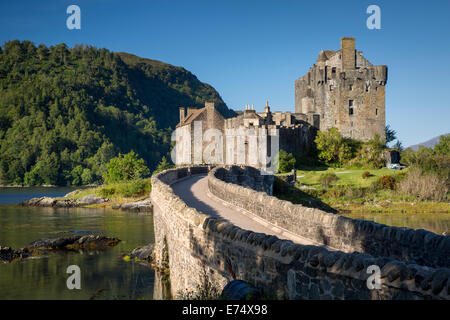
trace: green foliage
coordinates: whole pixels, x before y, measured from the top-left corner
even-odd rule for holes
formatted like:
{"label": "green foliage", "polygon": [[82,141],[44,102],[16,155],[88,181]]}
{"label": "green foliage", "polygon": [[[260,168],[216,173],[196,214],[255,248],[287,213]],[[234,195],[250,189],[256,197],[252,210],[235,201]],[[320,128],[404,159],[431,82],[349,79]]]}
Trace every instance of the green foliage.
{"label": "green foliage", "polygon": [[379,135],[375,135],[374,138],[366,142],[358,142],[357,153],[356,151],[357,156],[348,163],[355,167],[368,167],[374,169],[379,169],[385,166],[385,159],[384,155],[385,145]]}
{"label": "green foliage", "polygon": [[318,152],[319,159],[325,162],[330,165],[341,166],[346,162],[352,158],[353,158],[358,142],[347,138],[342,137],[337,128],[331,128],[326,131],[319,131],[317,135],[315,140]]}
{"label": "green foliage", "polygon": [[384,144],[386,145],[393,141],[397,139],[397,135],[396,131],[391,128],[390,125],[387,125],[385,128],[385,132],[386,140]]}
{"label": "green foliage", "polygon": [[135,179],[127,183],[125,183],[119,184],[118,188],[116,193],[121,196],[124,197],[133,197],[144,196],[142,195],[147,194],[151,191],[151,187],[150,182],[142,179]]}
{"label": "green foliage", "polygon": [[89,46],[78,45],[70,49],[64,44],[47,47],[43,45],[35,46],[32,42],[13,40],[5,43],[0,53],[0,184],[23,183],[32,185],[47,184],[85,184],[100,180],[107,162],[119,153],[127,153],[134,150],[141,155],[151,169],[155,168],[162,155],[170,150],[170,133],[178,121],[178,109],[180,105],[199,107],[206,101],[214,101],[218,109],[225,115],[232,114],[215,90],[210,86],[201,82],[191,73],[180,67],[176,67],[154,60],[144,59],[125,53],[115,53]]}
{"label": "green foliage", "polygon": [[173,167],[173,165],[169,163],[169,162],[165,156],[163,156],[156,169],[153,174],[155,174],[171,168]]}
{"label": "green foliage", "polygon": [[114,196],[130,198],[131,197],[140,197],[150,193],[151,189],[151,184],[150,179],[132,179],[134,180],[124,182],[116,183],[109,185],[101,187],[97,192],[98,195],[103,197],[110,198]]}
{"label": "green foliage", "polygon": [[333,183],[337,182],[339,178],[338,179],[337,175],[334,173],[327,172],[329,173],[325,173],[320,176],[319,181],[323,188],[327,188],[331,186]]}
{"label": "green foliage", "polygon": [[415,151],[409,148],[401,153],[402,162],[414,168],[419,168],[424,173],[433,174],[439,177],[448,185],[450,185],[450,136],[441,136],[439,143],[434,146],[434,148],[429,148],[421,146]]}
{"label": "green foliage", "polygon": [[106,198],[110,197],[116,193],[116,188],[112,187],[104,187],[100,189],[99,192],[98,192],[101,197],[105,197]]}
{"label": "green foliage", "polygon": [[113,158],[107,163],[105,171],[103,176],[104,180],[107,184],[130,180],[137,179],[141,178],[150,174],[150,170],[145,164],[144,160],[138,157],[138,155],[133,151],[132,151],[125,155],[121,154],[117,157]]}
{"label": "green foliage", "polygon": [[450,134],[448,135],[441,136],[439,142],[434,146],[433,151],[433,155],[450,155]]}
{"label": "green foliage", "polygon": [[395,144],[391,147],[395,149],[396,149],[400,152],[402,152],[404,150],[403,143],[402,145],[401,141],[397,140]]}
{"label": "green foliage", "polygon": [[294,167],[296,162],[296,160],[293,155],[294,154],[289,153],[289,154],[285,151],[281,149],[278,154],[278,159],[279,163],[278,172],[287,172],[291,171]]}

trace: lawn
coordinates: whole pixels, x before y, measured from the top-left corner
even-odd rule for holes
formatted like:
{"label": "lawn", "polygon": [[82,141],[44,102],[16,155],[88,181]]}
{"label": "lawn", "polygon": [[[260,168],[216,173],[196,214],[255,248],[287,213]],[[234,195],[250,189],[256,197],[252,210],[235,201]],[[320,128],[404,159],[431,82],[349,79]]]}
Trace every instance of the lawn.
{"label": "lawn", "polygon": [[[313,171],[297,171],[298,181],[303,185],[315,187],[320,187],[319,179],[322,174],[327,173],[335,173],[339,180],[333,185],[345,185],[357,187],[367,187],[369,186],[380,177],[386,175],[397,175],[402,172],[406,172],[408,169],[400,170],[391,170],[387,168],[377,169],[351,169],[341,168],[337,169],[333,168],[328,168],[327,170]],[[366,171],[370,172],[371,176],[367,178],[362,178],[362,174]]]}

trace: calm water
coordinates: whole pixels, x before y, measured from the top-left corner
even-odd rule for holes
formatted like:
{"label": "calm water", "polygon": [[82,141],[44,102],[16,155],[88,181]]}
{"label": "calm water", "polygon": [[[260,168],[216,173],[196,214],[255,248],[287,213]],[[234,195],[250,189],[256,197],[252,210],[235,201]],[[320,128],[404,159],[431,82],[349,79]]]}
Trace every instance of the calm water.
{"label": "calm water", "polygon": [[[151,215],[142,215],[106,209],[73,208],[69,209],[37,208],[23,208],[10,203],[18,203],[33,197],[47,196],[62,196],[74,188],[0,188],[0,245],[20,248],[39,238],[54,236],[69,231],[84,232],[97,232],[123,240],[115,247],[102,252],[94,252],[90,254],[52,252],[47,256],[20,262],[16,261],[9,264],[0,264],[0,299],[89,299],[97,290],[105,289],[95,299],[138,299],[167,298],[167,287],[149,266],[134,262],[126,262],[118,258],[119,254],[129,252],[136,247],[154,242],[153,219]],[[374,214],[357,213],[345,215],[353,218],[370,220],[380,223],[401,227],[422,228],[438,233],[449,232],[450,226],[450,213],[441,214]],[[67,277],[66,270],[69,265],[77,265],[81,268],[82,286],[81,290],[69,290],[66,286]]]}
{"label": "calm water", "polygon": [[424,229],[440,234],[446,232],[450,235],[450,213],[385,213],[359,213],[344,214],[345,216],[356,219],[368,220],[387,225],[399,227],[407,227],[415,229]]}
{"label": "calm water", "polygon": [[[147,266],[136,262],[126,262],[117,257],[122,253],[129,252],[136,247],[154,242],[153,220],[151,215],[142,215],[111,210],[80,208],[65,209],[39,208],[24,208],[13,205],[0,205],[0,245],[21,248],[37,238],[56,236],[64,231],[82,231],[97,232],[123,240],[117,246],[102,252],[94,252],[90,254],[51,252],[45,257],[7,264],[0,264],[0,299],[88,299],[100,289],[106,289],[95,299],[152,299],[155,276],[153,270]],[[19,202],[36,196],[47,195],[60,196],[72,190],[65,188],[13,188],[0,188],[0,203]],[[78,265],[81,270],[81,290],[69,290],[66,286],[67,277],[66,270],[69,265]]]}

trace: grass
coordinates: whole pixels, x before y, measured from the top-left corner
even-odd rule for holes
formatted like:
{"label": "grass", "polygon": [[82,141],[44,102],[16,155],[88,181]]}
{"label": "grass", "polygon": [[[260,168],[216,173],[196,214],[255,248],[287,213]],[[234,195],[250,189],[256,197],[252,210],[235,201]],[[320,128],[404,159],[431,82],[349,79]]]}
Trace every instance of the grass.
{"label": "grass", "polygon": [[[386,175],[390,175],[394,176],[407,171],[408,169],[400,170],[402,171],[391,170],[386,168],[378,169],[349,169],[341,168],[337,169],[333,168],[328,168],[327,170],[313,171],[297,171],[297,176],[304,176],[297,179],[303,185],[314,187],[322,187],[319,181],[321,176],[325,173],[334,173],[337,175],[338,179],[336,183],[333,184],[336,186],[343,186],[364,187],[368,187],[376,181],[382,176]],[[363,178],[362,176],[365,171],[369,171],[371,175],[367,178]]]}
{"label": "grass", "polygon": [[[80,199],[85,196],[93,194],[100,197],[104,197],[110,199],[111,201],[106,203],[86,206],[89,207],[100,207],[111,206],[115,204],[119,204],[132,201],[136,201],[149,196],[151,189],[151,178],[144,179],[139,179],[110,184],[106,185],[102,185],[97,187],[80,189],[80,192],[69,198]],[[64,199],[63,197],[58,199]]]}
{"label": "grass", "polygon": [[[360,168],[356,169],[348,168],[339,168],[312,167],[297,171],[298,180],[297,187],[303,186],[302,191],[314,197],[330,207],[334,208],[341,212],[409,212],[431,212],[435,213],[450,212],[450,203],[446,202],[428,201],[424,201],[420,200],[415,196],[403,193],[396,190],[390,190],[380,186],[376,186],[376,182],[383,176],[392,176],[397,179],[401,179],[401,175],[409,171],[406,169],[399,171],[386,168],[378,169],[374,169]],[[338,179],[326,187],[323,182],[323,176],[335,174]],[[370,174],[367,178],[367,174],[363,175],[367,170]]]}

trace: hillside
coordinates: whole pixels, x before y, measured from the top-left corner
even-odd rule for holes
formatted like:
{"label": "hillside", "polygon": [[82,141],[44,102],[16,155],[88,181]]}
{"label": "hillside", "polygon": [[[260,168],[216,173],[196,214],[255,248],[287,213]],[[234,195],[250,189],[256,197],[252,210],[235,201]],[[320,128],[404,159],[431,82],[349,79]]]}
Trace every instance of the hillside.
{"label": "hillside", "polygon": [[446,134],[444,134],[433,138],[424,142],[413,145],[408,147],[414,150],[418,150],[419,146],[423,146],[429,148],[433,148],[435,144],[439,143],[440,138],[443,136],[449,135],[450,133]]}
{"label": "hillside", "polygon": [[63,44],[47,47],[43,45],[36,46],[30,41],[16,41],[5,42],[0,49],[0,184],[55,184],[59,185],[89,183],[99,180],[105,163],[113,156],[133,150],[143,157],[149,167],[154,169],[159,160],[170,151],[170,133],[178,121],[178,106],[201,107],[205,101],[214,101],[225,117],[232,114],[214,88],[200,81],[187,70],[158,61],[140,58],[126,53],[114,53],[104,49],[80,45],[70,48]]}

